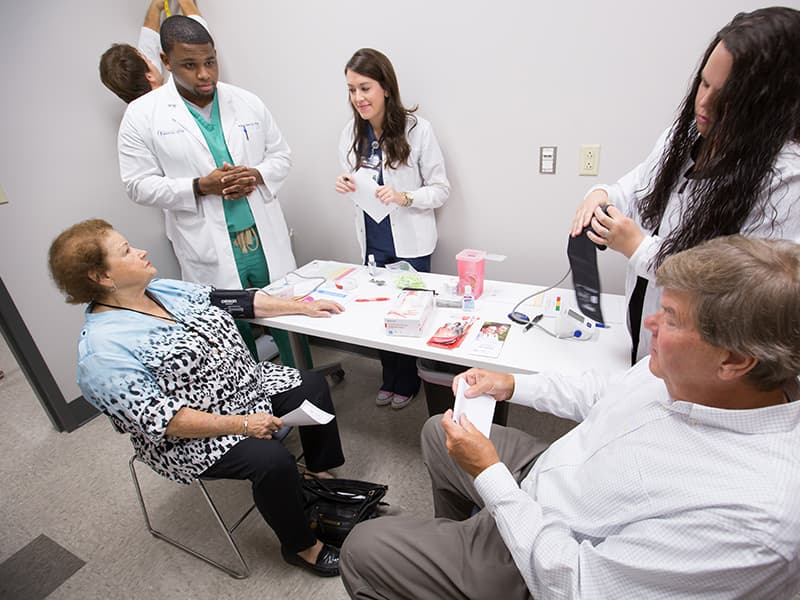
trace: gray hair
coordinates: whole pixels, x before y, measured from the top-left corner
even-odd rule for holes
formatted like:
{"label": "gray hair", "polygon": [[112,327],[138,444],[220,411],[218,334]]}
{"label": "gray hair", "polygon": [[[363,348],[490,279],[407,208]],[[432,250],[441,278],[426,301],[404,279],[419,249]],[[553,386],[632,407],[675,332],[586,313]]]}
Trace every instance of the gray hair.
{"label": "gray hair", "polygon": [[713,239],[667,258],[656,272],[657,285],[689,293],[694,298],[693,317],[696,328],[704,340],[715,346],[754,358],[759,362],[747,375],[748,382],[762,390],[776,389],[800,374],[800,245],[786,240],[768,240],[735,235]]}

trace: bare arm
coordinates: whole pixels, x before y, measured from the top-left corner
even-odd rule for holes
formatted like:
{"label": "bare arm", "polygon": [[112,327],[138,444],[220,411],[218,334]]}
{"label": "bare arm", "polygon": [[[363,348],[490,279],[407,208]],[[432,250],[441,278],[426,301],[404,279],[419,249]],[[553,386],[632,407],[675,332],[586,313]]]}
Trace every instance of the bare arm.
{"label": "bare arm", "polygon": [[163,0],[152,0],[145,15],[143,26],[156,32],[159,32],[160,27],[161,15],[164,5]]}
{"label": "bare arm", "polygon": [[181,11],[185,16],[196,15],[201,15],[196,3],[195,0],[179,0],[179,4]]}
{"label": "bare arm", "polygon": [[[250,437],[264,438],[269,439],[282,425],[281,419],[267,413],[257,413],[246,415],[223,415],[205,412],[183,406],[170,421],[165,432],[169,436],[184,438],[200,438],[215,437],[227,435],[246,435]],[[245,429],[245,418],[247,418],[247,426]]]}
{"label": "bare arm", "polygon": [[254,299],[254,316],[264,318],[286,315],[304,315],[314,317],[326,317],[343,312],[345,308],[334,301],[322,300],[308,302],[302,301],[290,300],[274,297],[264,293],[256,293]]}

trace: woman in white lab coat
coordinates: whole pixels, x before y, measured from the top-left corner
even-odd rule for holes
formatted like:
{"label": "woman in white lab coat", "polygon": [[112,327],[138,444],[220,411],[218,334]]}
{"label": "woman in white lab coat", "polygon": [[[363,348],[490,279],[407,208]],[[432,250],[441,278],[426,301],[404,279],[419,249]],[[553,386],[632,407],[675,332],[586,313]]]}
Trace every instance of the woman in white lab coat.
{"label": "woman in white lab coat", "polygon": [[[429,122],[413,114],[417,108],[409,109],[403,106],[395,73],[390,60],[378,50],[364,48],[357,51],[346,64],[345,72],[353,118],[344,128],[339,145],[340,162],[344,172],[336,178],[336,191],[346,195],[356,190],[353,173],[367,168],[377,183],[376,198],[386,206],[396,205],[388,216],[378,222],[356,206],[355,211],[356,232],[363,259],[373,255],[378,267],[401,260],[407,261],[419,272],[429,272],[431,255],[436,247],[437,235],[434,209],[442,206],[449,196],[450,188],[441,151]],[[415,358],[382,351],[383,382],[376,398],[377,405],[389,405],[397,409],[405,407],[418,391],[420,385]]]}
{"label": "woman in white lab coat", "polygon": [[[660,310],[661,290],[655,287],[655,269],[666,257],[711,238],[735,233],[800,241],[800,11],[775,6],[738,15],[716,35],[708,47],[673,126],[663,133],[645,161],[614,184],[592,187],[575,214],[571,234],[575,237],[591,222],[590,240],[623,253],[629,260],[626,278],[626,295],[629,301],[628,320],[633,342],[632,362],[650,353],[650,332],[641,326],[643,318]],[[608,215],[598,208],[609,203]]]}

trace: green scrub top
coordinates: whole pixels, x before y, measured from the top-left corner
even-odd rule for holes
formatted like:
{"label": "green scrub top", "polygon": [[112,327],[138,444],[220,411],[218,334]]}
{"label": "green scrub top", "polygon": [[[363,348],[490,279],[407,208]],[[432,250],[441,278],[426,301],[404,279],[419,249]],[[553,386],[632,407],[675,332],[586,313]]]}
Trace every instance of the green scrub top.
{"label": "green scrub top", "polygon": [[[211,122],[207,121],[191,104],[184,100],[185,104],[197,123],[217,166],[221,167],[225,161],[232,165],[234,164],[226,144],[220,117],[218,95],[215,91],[211,114]],[[243,231],[255,225],[255,221],[246,197],[242,197],[237,199],[223,200],[223,207],[228,231],[232,233]]]}

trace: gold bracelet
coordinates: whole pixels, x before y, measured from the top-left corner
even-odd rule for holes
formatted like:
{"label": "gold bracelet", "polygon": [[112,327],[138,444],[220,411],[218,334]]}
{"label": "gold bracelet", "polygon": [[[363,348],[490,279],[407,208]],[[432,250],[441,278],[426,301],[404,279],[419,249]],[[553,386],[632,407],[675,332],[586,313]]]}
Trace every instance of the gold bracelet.
{"label": "gold bracelet", "polygon": [[245,415],[244,416],[244,421],[243,434],[244,436],[248,436],[248,429],[249,415],[247,414]]}

